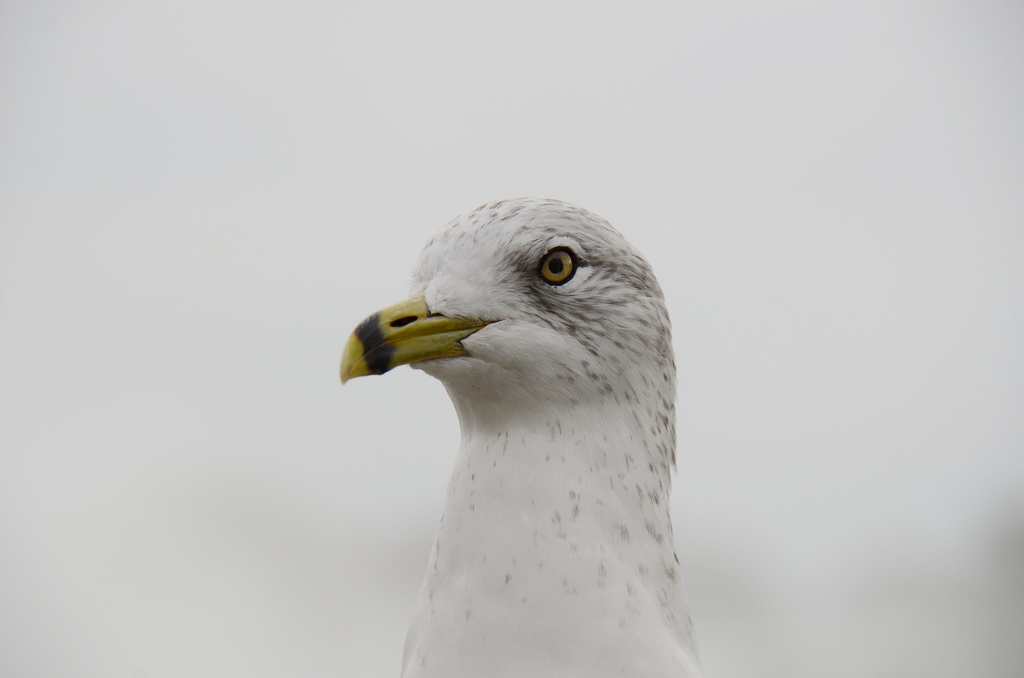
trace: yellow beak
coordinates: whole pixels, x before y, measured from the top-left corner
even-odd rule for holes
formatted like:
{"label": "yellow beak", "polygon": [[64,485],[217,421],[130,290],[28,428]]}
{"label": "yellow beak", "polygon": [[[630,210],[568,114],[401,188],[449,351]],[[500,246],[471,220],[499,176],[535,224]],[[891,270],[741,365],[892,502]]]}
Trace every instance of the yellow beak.
{"label": "yellow beak", "polygon": [[467,355],[461,341],[491,322],[465,318],[453,318],[431,313],[422,294],[418,294],[370,316],[360,323],[349,338],[343,351],[340,372],[342,384],[352,378],[374,374],[382,374],[400,365],[438,358]]}

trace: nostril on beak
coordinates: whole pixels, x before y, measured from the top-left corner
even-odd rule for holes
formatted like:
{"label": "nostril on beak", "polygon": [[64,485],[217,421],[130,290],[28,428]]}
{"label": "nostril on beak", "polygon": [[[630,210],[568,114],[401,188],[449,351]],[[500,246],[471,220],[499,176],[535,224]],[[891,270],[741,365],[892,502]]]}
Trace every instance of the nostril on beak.
{"label": "nostril on beak", "polygon": [[399,318],[391,322],[390,326],[394,328],[399,328],[407,325],[415,321],[418,318],[415,316],[404,316],[406,317]]}

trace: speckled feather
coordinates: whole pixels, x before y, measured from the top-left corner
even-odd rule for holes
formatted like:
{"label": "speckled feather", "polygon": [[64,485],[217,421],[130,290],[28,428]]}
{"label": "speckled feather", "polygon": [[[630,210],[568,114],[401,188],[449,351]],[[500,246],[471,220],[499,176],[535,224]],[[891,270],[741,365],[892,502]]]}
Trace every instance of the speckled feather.
{"label": "speckled feather", "polygon": [[[455,220],[427,244],[414,274],[412,292],[423,292],[431,312],[496,321],[463,341],[469,355],[424,362],[415,366],[442,380],[459,414],[462,438],[418,607],[406,644],[403,678],[558,677],[644,676],[650,678],[699,676],[696,647],[673,541],[669,501],[675,453],[675,374],[669,321],[660,287],[646,261],[605,219],[555,200],[517,199],[490,203]],[[558,246],[572,249],[580,267],[567,283],[553,287],[542,279],[538,270],[545,253]]]}

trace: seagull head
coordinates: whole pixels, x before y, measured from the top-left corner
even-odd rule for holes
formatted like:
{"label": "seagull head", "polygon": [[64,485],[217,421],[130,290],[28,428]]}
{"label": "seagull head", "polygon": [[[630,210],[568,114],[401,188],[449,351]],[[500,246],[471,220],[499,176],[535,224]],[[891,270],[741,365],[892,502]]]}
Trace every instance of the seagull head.
{"label": "seagull head", "polygon": [[383,372],[407,363],[443,381],[461,414],[532,410],[652,397],[674,401],[675,374],[668,317],[659,285],[648,263],[605,219],[561,201],[523,198],[490,203],[455,219],[426,244],[413,275],[410,298],[368,317],[358,326],[345,347],[341,367],[341,380]]}

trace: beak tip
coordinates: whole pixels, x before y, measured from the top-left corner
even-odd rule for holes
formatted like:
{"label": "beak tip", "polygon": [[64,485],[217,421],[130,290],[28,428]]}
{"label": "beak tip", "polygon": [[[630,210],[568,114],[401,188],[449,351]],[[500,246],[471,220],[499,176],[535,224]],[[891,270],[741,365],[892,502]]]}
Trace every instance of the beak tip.
{"label": "beak tip", "polygon": [[341,383],[344,384],[353,378],[367,374],[365,362],[364,349],[362,341],[353,333],[347,342],[342,354],[339,371]]}
{"label": "beak tip", "polygon": [[342,385],[346,384],[350,380],[358,376],[362,376],[363,372],[358,371],[354,365],[346,364],[342,364],[340,372],[340,380]]}

